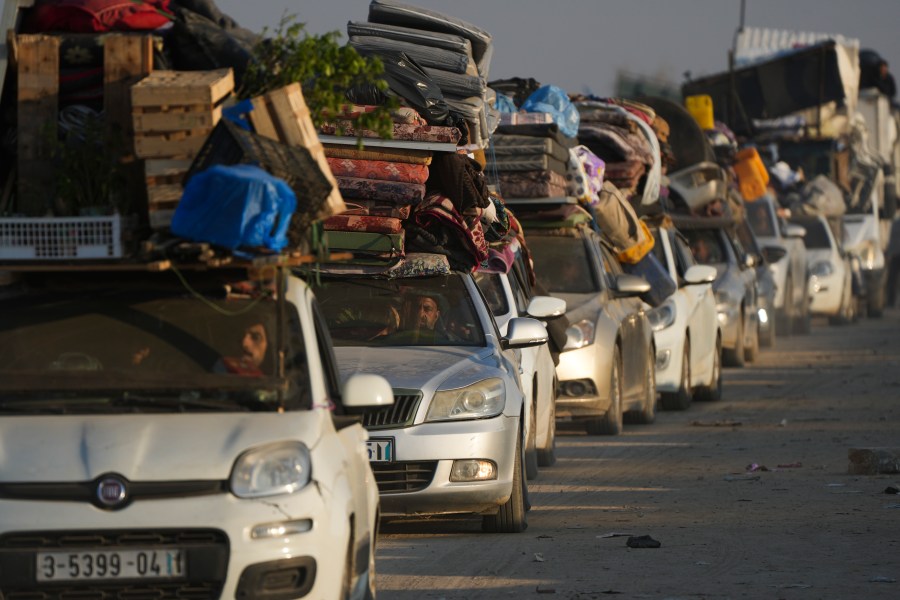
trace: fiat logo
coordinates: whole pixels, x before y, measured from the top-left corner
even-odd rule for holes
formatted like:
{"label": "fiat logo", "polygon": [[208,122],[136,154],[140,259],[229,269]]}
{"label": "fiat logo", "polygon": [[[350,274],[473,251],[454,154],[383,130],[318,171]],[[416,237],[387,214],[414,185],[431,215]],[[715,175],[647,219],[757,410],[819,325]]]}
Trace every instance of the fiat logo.
{"label": "fiat logo", "polygon": [[98,484],[96,490],[96,497],[100,504],[107,507],[113,507],[122,503],[126,498],[126,487],[124,481],[117,478],[108,477],[101,480]]}

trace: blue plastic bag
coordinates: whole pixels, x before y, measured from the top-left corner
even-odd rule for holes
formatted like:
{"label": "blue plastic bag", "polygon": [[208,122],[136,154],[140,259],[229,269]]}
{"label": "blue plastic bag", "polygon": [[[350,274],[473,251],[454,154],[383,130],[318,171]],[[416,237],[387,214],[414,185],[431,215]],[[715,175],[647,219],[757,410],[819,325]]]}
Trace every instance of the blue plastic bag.
{"label": "blue plastic bag", "polygon": [[671,278],[663,264],[651,250],[638,263],[630,264],[622,262],[621,266],[624,272],[633,275],[644,277],[652,287],[649,291],[638,296],[653,308],[660,305],[671,295],[677,291],[677,283]]}
{"label": "blue plastic bag", "polygon": [[523,102],[521,109],[527,112],[541,112],[551,114],[564,135],[573,138],[577,136],[580,122],[580,114],[563,89],[552,85],[545,85],[535,91]]}
{"label": "blue plastic bag", "polygon": [[288,244],[287,231],[297,204],[295,193],[284,181],[255,166],[249,165],[215,165],[191,178],[174,213],[170,227],[173,234],[190,240],[206,242],[232,249],[243,247],[261,247],[278,251]]}
{"label": "blue plastic bag", "polygon": [[512,98],[505,94],[498,92],[496,92],[495,108],[502,113],[514,113],[518,111]]}

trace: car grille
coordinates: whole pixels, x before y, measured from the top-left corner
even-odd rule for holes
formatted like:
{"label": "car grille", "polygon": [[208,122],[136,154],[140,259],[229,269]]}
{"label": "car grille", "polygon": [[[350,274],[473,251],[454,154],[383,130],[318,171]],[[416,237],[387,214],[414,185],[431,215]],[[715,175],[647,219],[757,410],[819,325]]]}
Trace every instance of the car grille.
{"label": "car grille", "polygon": [[[139,530],[22,532],[0,536],[0,597],[4,600],[119,600],[215,599],[220,597],[227,572],[229,542],[225,532],[210,529],[194,530]],[[63,551],[80,548],[99,548],[110,550],[156,546],[176,546],[186,549],[188,564],[186,581],[101,581],[65,582],[39,585],[34,578],[33,567],[36,553],[40,551]]]}
{"label": "car grille", "polygon": [[363,415],[363,424],[366,429],[375,430],[388,428],[405,427],[411,426],[422,395],[419,393],[399,393],[395,392],[393,405],[365,411]]}
{"label": "car grille", "polygon": [[423,461],[411,462],[372,463],[371,467],[380,493],[385,494],[419,491],[426,488],[432,482],[437,466],[437,461]]}

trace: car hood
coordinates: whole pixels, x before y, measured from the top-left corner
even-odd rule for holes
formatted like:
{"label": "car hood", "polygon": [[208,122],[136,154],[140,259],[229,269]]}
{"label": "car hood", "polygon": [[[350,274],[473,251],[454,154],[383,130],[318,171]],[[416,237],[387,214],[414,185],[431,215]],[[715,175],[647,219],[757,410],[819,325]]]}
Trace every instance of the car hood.
{"label": "car hood", "polygon": [[385,377],[394,389],[450,389],[467,385],[485,378],[498,376],[500,362],[490,347],[455,347],[402,347],[386,348],[364,347],[337,347],[335,352],[343,380],[355,373],[372,373]]}
{"label": "car hood", "polygon": [[566,302],[566,311],[565,316],[570,323],[575,323],[582,320],[595,320],[598,313],[603,309],[602,296],[600,292],[586,294],[582,293],[565,293],[553,292],[554,296],[563,300]]}
{"label": "car hood", "polygon": [[844,247],[848,250],[857,250],[863,248],[867,243],[871,243],[874,247],[879,247],[879,234],[876,220],[872,217],[865,216],[865,217],[855,215],[852,217],[845,217],[844,222],[844,229],[846,237],[843,242]]}
{"label": "car hood", "polygon": [[117,473],[132,481],[210,480],[228,480],[236,457],[250,448],[281,440],[301,440],[311,448],[315,446],[321,434],[324,410],[283,413],[162,414],[26,416],[0,418],[0,482],[67,482],[88,481],[106,473]]}

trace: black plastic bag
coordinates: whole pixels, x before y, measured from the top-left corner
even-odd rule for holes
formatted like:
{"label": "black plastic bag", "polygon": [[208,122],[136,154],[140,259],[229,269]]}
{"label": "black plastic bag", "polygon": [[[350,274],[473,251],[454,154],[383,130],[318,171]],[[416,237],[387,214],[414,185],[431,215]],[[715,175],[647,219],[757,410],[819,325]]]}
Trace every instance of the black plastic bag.
{"label": "black plastic bag", "polygon": [[[383,51],[378,53],[370,52],[361,52],[362,55],[379,57],[384,65],[385,70],[383,76],[391,91],[405,100],[410,106],[418,111],[428,124],[435,125],[445,125],[449,114],[449,108],[446,103],[440,89],[425,72],[422,67],[403,52],[391,52]],[[361,92],[374,96],[372,89],[363,88]],[[384,102],[374,102],[379,105]]]}
{"label": "black plastic bag", "polygon": [[240,29],[225,29],[210,19],[181,7],[175,7],[176,20],[166,40],[175,69],[188,71],[201,70],[211,70],[230,67],[234,70],[235,88],[239,88],[248,65],[253,58],[253,44]]}

